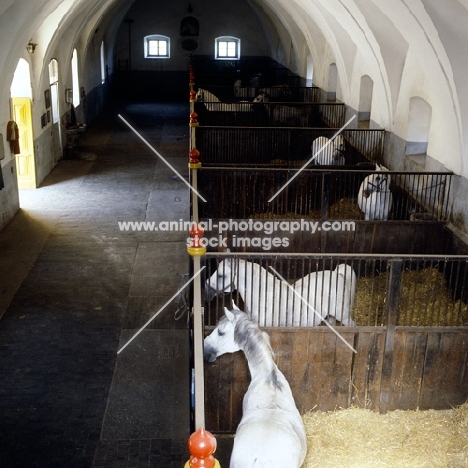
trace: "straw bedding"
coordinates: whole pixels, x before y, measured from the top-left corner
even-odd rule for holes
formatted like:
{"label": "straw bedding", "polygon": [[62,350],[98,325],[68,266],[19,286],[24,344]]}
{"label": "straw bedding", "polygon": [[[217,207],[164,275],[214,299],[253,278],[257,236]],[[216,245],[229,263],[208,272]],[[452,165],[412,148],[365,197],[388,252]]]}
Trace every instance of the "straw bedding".
{"label": "straw bedding", "polygon": [[331,412],[309,412],[303,415],[308,441],[308,453],[303,468],[373,468],[380,467],[403,468],[457,468],[468,467],[468,402],[461,406],[452,410],[404,411],[399,410],[382,415],[367,409],[350,408]]}
{"label": "straw bedding", "polygon": [[[468,305],[460,300],[454,302],[452,294],[447,286],[443,273],[436,268],[429,267],[418,270],[405,270],[401,280],[400,309],[398,325],[407,326],[468,326]],[[386,317],[385,313],[388,278],[387,272],[383,271],[372,277],[359,277],[354,309],[352,315],[357,325],[363,325],[378,326],[386,324]]]}
{"label": "straw bedding", "polygon": [[[364,219],[364,215],[357,205],[357,199],[353,198],[343,198],[330,206],[328,215],[329,219],[345,219],[362,220]],[[321,219],[321,210],[310,210],[308,214],[289,212],[278,214],[272,212],[260,213],[256,213],[250,217],[256,219],[308,219],[306,218],[315,219]]]}

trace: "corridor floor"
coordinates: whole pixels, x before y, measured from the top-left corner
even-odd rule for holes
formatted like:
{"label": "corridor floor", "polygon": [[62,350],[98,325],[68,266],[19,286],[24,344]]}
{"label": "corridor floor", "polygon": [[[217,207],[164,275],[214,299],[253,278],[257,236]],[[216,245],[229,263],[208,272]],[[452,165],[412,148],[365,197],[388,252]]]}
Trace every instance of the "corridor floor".
{"label": "corridor floor", "polygon": [[173,301],[120,354],[116,353],[177,291],[189,269],[189,258],[185,247],[186,232],[120,230],[118,223],[124,221],[170,221],[189,220],[189,192],[186,184],[149,149],[117,116],[122,115],[161,153],[185,179],[188,174],[188,104],[176,103],[136,104],[111,107],[82,134],[74,158],[61,160],[37,190],[20,191],[21,209],[13,220],[0,234],[0,316],[0,467],[36,467],[182,467],[188,459],[187,442],[190,432],[189,332],[183,307]]}

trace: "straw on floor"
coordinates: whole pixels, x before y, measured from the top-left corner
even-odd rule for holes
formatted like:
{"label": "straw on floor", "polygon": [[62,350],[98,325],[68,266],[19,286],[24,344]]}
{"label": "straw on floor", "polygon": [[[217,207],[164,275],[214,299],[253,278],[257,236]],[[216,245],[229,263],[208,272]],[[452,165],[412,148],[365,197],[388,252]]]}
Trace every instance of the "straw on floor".
{"label": "straw on floor", "polygon": [[308,453],[303,468],[374,468],[378,467],[401,468],[457,468],[468,467],[468,402],[459,407],[451,410],[405,411],[399,410],[382,415],[367,409],[350,408],[331,412],[309,412],[303,415],[308,439]]}

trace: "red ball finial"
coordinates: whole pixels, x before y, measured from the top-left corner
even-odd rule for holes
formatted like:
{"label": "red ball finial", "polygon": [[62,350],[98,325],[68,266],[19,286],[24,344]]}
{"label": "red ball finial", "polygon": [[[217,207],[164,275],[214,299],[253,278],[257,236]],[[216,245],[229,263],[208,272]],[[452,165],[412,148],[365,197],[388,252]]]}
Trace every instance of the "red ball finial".
{"label": "red ball finial", "polygon": [[189,234],[191,238],[190,243],[191,247],[198,248],[203,246],[200,243],[201,237],[202,239],[204,232],[204,230],[197,222],[193,223],[189,231]]}
{"label": "red ball finial", "polygon": [[188,447],[191,455],[190,460],[190,468],[215,468],[215,460],[212,454],[216,451],[217,443],[215,437],[210,432],[206,431],[202,428],[201,428],[191,435],[188,442]]}
{"label": "red ball finial", "polygon": [[189,125],[193,127],[193,126],[197,126],[199,125],[198,118],[198,114],[197,114],[194,112],[193,111],[190,115],[190,121]]}
{"label": "red ball finial", "polygon": [[203,244],[202,239],[204,233],[204,229],[196,222],[194,222],[191,227],[189,231],[190,238],[188,239],[187,252],[192,256],[203,256],[206,252],[206,248]]}
{"label": "red ball finial", "polygon": [[197,164],[199,163],[200,153],[196,148],[192,148],[189,153],[189,162],[192,164]]}

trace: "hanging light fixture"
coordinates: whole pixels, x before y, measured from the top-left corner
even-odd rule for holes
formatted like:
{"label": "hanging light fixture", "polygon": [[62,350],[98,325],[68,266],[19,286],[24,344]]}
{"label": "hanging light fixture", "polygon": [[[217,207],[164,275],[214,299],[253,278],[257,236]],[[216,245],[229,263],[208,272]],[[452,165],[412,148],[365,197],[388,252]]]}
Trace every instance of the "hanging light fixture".
{"label": "hanging light fixture", "polygon": [[32,40],[30,40],[26,47],[26,49],[28,53],[34,53],[35,49],[37,45],[38,44],[33,43]]}

